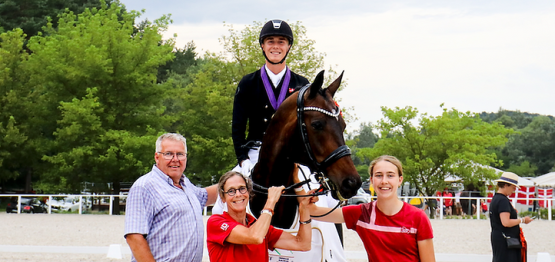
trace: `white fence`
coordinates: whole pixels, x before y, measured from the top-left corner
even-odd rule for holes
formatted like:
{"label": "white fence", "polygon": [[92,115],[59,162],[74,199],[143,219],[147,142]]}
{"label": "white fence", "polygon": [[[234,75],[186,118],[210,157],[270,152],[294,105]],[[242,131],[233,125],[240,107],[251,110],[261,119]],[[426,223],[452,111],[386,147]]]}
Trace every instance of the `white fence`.
{"label": "white fence", "polygon": [[[440,210],[439,215],[439,219],[443,219],[444,217],[443,211],[445,199],[451,199],[453,204],[452,206],[454,209],[456,201],[465,200],[469,200],[468,206],[463,206],[462,209],[465,210],[472,209],[472,200],[475,200],[476,204],[475,207],[476,213],[471,215],[476,215],[476,219],[480,219],[481,211],[482,213],[481,204],[482,199],[487,205],[489,211],[489,205],[488,201],[492,199],[491,197],[454,197],[432,196],[428,197],[416,196],[404,196],[400,199],[408,203],[410,199],[421,199],[423,203],[425,198],[427,203],[431,200],[436,200],[438,210]],[[555,201],[553,198],[516,198],[510,198],[510,199],[514,207],[521,206],[525,207],[528,210],[533,209],[533,205],[529,205],[517,204],[517,200],[538,201],[544,201],[548,204],[546,208],[548,213],[547,220],[552,221],[552,212],[553,204]]]}
{"label": "white fence", "polygon": [[[46,204],[47,208],[48,214],[52,214],[53,198],[63,198],[65,199],[69,198],[78,199],[76,202],[78,207],[78,214],[83,214],[84,209],[92,209],[96,206],[100,211],[103,207],[107,207],[108,214],[112,216],[114,198],[119,198],[120,205],[121,207],[121,202],[125,203],[127,195],[64,195],[60,194],[56,195],[38,194],[5,194],[7,195],[0,194],[0,199],[4,202],[6,197],[8,199],[8,203],[12,201],[12,198],[17,197],[17,213],[20,214],[22,210],[21,205],[21,199],[26,197],[33,198],[37,198],[41,201]],[[42,200],[47,199],[46,202]]]}
{"label": "white fence", "polygon": [[[40,199],[48,199],[47,203],[52,203],[53,197],[60,198],[70,198],[79,199],[78,203],[78,214],[83,214],[84,209],[94,208],[95,206],[99,208],[99,211],[103,207],[107,207],[108,214],[112,216],[114,198],[119,198],[119,204],[123,206],[128,195],[59,195],[37,194],[14,194],[10,195],[0,195],[1,201],[8,197],[8,202],[10,202],[12,198],[17,197],[17,214],[21,213],[21,197],[32,197]],[[439,215],[439,219],[444,219],[443,208],[445,199],[452,199],[453,207],[456,201],[465,200],[469,200],[469,205],[471,205],[471,200],[475,200],[476,204],[476,213],[471,215],[476,215],[476,219],[480,219],[481,212],[482,212],[480,204],[483,199],[488,205],[488,211],[489,209],[489,205],[488,201],[492,197],[451,197],[435,196],[431,197],[413,196],[404,196],[400,199],[407,202],[412,199],[419,199],[422,203],[423,207],[425,202],[431,202],[428,200],[436,200],[438,210],[440,210]],[[542,201],[546,201],[547,203],[548,220],[552,221],[552,210],[554,199],[550,198],[511,198],[513,205],[516,206],[517,200]],[[52,205],[47,204],[48,215],[52,213]],[[203,214],[207,216],[207,209],[205,206]],[[533,208],[532,205],[526,205],[527,209]],[[462,206],[463,210],[469,207],[463,207]]]}

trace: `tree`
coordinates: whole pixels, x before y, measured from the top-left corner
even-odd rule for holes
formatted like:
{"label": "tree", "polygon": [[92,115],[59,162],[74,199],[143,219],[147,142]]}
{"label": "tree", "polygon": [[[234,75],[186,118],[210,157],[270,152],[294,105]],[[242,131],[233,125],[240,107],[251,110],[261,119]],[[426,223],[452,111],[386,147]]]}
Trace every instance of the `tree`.
{"label": "tree", "polygon": [[512,133],[512,129],[508,129],[497,123],[485,123],[475,114],[468,112],[464,113],[453,109],[449,110],[444,109],[442,115],[435,117],[422,114],[419,120],[419,124],[415,126],[418,114],[417,109],[410,107],[391,109],[382,106],[382,112],[385,118],[379,121],[376,128],[381,131],[381,137],[372,149],[361,149],[363,155],[371,159],[384,154],[396,156],[404,163],[404,180],[414,185],[419,193],[426,196],[433,196],[436,191],[442,189],[445,184],[444,180],[449,175],[457,175],[467,184],[472,184],[496,177],[495,172],[487,166],[499,164],[494,153],[487,153],[488,148],[500,146],[506,143],[508,135]]}
{"label": "tree", "polygon": [[231,114],[235,87],[229,77],[230,63],[206,56],[198,71],[191,76],[190,81],[186,78],[181,78],[177,75],[172,76],[173,93],[177,99],[174,109],[176,120],[175,131],[182,133],[188,140],[188,150],[189,154],[186,172],[193,183],[206,186],[217,182],[220,175],[227,171],[232,169],[236,161],[230,134]]}
{"label": "tree", "polygon": [[[101,0],[27,0],[23,1],[15,0],[4,0],[0,6],[0,27],[2,27],[6,30],[11,30],[17,28],[21,28],[26,35],[28,39],[38,34],[47,23],[48,18],[52,18],[53,28],[57,27],[58,15],[64,13],[65,9],[77,13],[81,13],[87,8],[91,9],[94,7],[100,8],[101,4]],[[107,4],[111,2],[111,0],[106,0]]]}
{"label": "tree", "polygon": [[522,176],[533,176],[542,175],[550,171],[555,164],[555,154],[552,149],[555,145],[555,119],[551,116],[546,116],[517,111],[509,111],[501,109],[496,113],[488,113],[482,112],[481,115],[488,122],[498,122],[507,127],[515,128],[516,132],[509,136],[509,140],[506,147],[493,149],[499,159],[503,160],[503,169],[510,170]]}
{"label": "tree", "polygon": [[378,137],[373,131],[372,123],[361,123],[358,133],[353,138],[346,141],[347,145],[351,148],[353,161],[357,169],[359,174],[363,180],[369,179],[368,169],[369,163],[370,165],[370,160],[359,153],[361,148],[372,148],[377,141]]}
{"label": "tree", "polygon": [[524,161],[519,165],[512,165],[505,171],[510,172],[520,175],[518,176],[532,177],[534,176],[534,172],[538,169],[535,165],[531,165],[529,161]]}
{"label": "tree", "polygon": [[[19,163],[24,155],[22,154],[23,146],[27,139],[25,122],[27,110],[24,110],[27,100],[28,91],[26,91],[25,84],[28,80],[28,76],[26,73],[26,63],[29,55],[23,51],[24,35],[21,29],[17,29],[0,35],[0,184],[4,185],[6,181],[12,180],[18,177],[20,172],[17,163]],[[2,190],[5,190],[5,186],[2,186]]]}
{"label": "tree", "polygon": [[[550,172],[551,168],[555,166],[555,151],[553,150],[555,147],[555,120],[545,116],[537,116],[532,119],[531,123],[524,128],[520,130],[520,135],[518,135],[508,143],[505,151],[513,160],[511,167],[520,165],[521,167],[526,160],[534,167],[538,167],[534,175],[542,175]],[[524,174],[516,173],[520,175]]]}
{"label": "tree", "polygon": [[[136,12],[122,12],[122,5],[112,4],[109,8],[104,2],[101,9],[86,9],[79,17],[70,12],[61,15],[57,31],[48,23],[47,35],[34,37],[29,42],[29,47],[33,53],[29,60],[29,68],[35,72],[34,87],[42,92],[40,105],[45,112],[41,116],[46,121],[56,123],[56,129],[52,131],[54,142],[50,151],[42,159],[51,164],[50,168],[42,173],[40,187],[47,192],[62,190],[54,187],[63,180],[68,186],[64,191],[79,192],[80,182],[111,182],[115,194],[119,193],[119,182],[124,181],[133,181],[148,170],[153,165],[154,143],[157,136],[163,132],[162,126],[164,122],[162,102],[167,95],[167,85],[156,83],[157,68],[172,59],[173,39],[162,41],[161,32],[167,29],[170,19],[166,16],[147,24],[141,31],[135,33],[133,22],[140,14]],[[118,213],[118,207],[113,212]]]}
{"label": "tree", "polygon": [[191,41],[182,49],[175,49],[173,52],[175,57],[164,65],[158,68],[157,82],[160,83],[166,82],[168,79],[170,74],[176,74],[182,77],[187,75],[188,69],[192,68],[197,65],[202,61],[197,58],[196,47],[193,41]]}

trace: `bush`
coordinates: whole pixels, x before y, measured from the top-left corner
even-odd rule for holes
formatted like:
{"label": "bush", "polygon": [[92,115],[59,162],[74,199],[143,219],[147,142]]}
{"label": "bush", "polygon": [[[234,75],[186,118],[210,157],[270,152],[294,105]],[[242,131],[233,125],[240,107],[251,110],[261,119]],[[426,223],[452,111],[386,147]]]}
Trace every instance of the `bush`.
{"label": "bush", "polygon": [[[548,209],[546,208],[540,208],[538,211],[538,212],[529,211],[521,212],[517,215],[520,217],[525,217],[527,216],[532,217],[536,217],[543,220],[548,220]],[[554,220],[555,220],[555,209],[552,209],[551,212],[551,219]],[[539,213],[539,217],[538,215]]]}

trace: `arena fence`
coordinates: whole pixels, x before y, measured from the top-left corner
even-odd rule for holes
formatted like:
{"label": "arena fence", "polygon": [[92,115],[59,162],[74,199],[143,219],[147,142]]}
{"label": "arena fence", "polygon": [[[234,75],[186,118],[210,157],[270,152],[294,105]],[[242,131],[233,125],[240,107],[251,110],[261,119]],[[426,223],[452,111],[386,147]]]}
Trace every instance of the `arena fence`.
{"label": "arena fence", "polygon": [[54,211],[71,213],[69,212],[77,212],[77,214],[95,213],[105,213],[112,215],[117,200],[120,211],[125,211],[125,204],[127,195],[76,195],[56,194],[52,195],[46,194],[0,194],[0,212],[2,208],[8,213],[8,203],[12,203],[17,206],[16,211],[11,211],[19,214],[23,212],[21,205],[22,201],[22,198],[36,198],[42,203],[46,213],[50,214]]}
{"label": "arena fence", "polygon": [[[120,214],[124,214],[127,195],[76,195],[54,194],[6,194],[0,196],[0,211],[6,211],[8,203],[17,203],[16,213],[22,213],[22,209],[20,205],[22,198],[35,198],[42,202],[48,214],[54,213],[53,207],[56,203],[60,204],[62,200],[72,199],[72,202],[65,202],[65,208],[57,209],[58,212],[68,212],[64,209],[69,209],[71,213],[84,214],[94,213],[101,214],[106,213],[112,216],[116,201],[119,206]],[[483,215],[487,215],[482,212],[481,203],[485,202],[488,210],[491,197],[452,197],[434,196],[430,197],[416,196],[402,196],[400,199],[424,210],[428,213],[435,212],[431,216],[436,219],[457,218],[456,215],[446,217],[444,213],[444,204],[446,199],[451,199],[453,204],[452,209],[454,209],[456,203],[465,203],[460,207],[464,212],[463,218],[478,219],[483,219]],[[550,221],[553,220],[553,198],[510,198],[514,206],[520,211],[527,211],[532,214],[537,213],[537,219],[541,210],[546,213],[545,219]],[[524,205],[516,202],[521,200],[526,200],[526,203],[533,203],[533,201],[541,201],[546,204],[546,208],[534,208],[534,205]],[[208,215],[209,207],[204,207],[203,215]]]}

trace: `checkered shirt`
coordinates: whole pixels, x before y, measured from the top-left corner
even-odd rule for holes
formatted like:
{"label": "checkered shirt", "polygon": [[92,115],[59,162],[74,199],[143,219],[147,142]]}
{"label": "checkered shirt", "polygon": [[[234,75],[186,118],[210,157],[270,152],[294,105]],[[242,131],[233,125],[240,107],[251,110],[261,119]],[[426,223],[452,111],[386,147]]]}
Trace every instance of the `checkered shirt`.
{"label": "checkered shirt", "polygon": [[[154,165],[152,171],[142,176],[134,183],[129,192],[126,203],[125,228],[125,234],[136,233],[145,235],[149,246],[156,261],[202,261],[203,251],[204,227],[202,217],[202,208],[207,202],[207,190],[195,186],[183,175],[180,181],[183,190],[173,185],[173,180]],[[136,261],[133,256],[132,261]]]}

